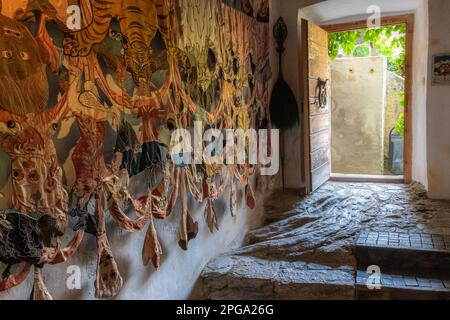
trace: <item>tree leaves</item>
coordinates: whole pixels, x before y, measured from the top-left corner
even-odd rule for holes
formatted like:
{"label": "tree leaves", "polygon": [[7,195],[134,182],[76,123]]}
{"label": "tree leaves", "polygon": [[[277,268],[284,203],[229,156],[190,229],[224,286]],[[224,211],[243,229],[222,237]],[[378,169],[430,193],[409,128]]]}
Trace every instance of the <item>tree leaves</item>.
{"label": "tree leaves", "polygon": [[361,36],[361,31],[345,31],[347,32],[331,33],[329,37],[329,54],[333,61],[339,53],[339,47],[344,51],[345,55],[350,56],[352,53],[357,42]]}
{"label": "tree leaves", "polygon": [[406,114],[402,113],[400,114],[395,126],[395,131],[398,135],[403,136],[404,136],[405,130],[405,115]]}
{"label": "tree leaves", "polygon": [[336,59],[339,54],[339,50],[341,49],[345,56],[351,56],[356,46],[364,41],[376,50],[379,55],[388,57],[388,70],[404,76],[405,70],[406,24],[401,24],[397,25],[389,25],[378,28],[357,30],[332,33],[329,34],[329,56],[331,60]]}

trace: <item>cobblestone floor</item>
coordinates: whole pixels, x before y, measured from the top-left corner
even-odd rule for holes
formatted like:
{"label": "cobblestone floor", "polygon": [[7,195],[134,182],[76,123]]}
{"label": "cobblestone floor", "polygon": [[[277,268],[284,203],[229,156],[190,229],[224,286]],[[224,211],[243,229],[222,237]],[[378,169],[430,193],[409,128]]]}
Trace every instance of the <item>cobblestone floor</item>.
{"label": "cobblestone floor", "polygon": [[[420,185],[414,184],[410,186],[391,184],[368,184],[328,183],[308,198],[291,203],[286,199],[279,201],[280,197],[276,195],[268,201],[266,208],[268,217],[277,220],[273,217],[279,215],[284,217],[278,222],[254,231],[249,234],[250,245],[240,249],[241,253],[250,253],[256,256],[272,258],[281,258],[321,263],[335,267],[341,265],[354,265],[354,260],[351,252],[360,233],[367,231],[416,234],[423,233],[450,235],[450,201],[437,201],[428,199],[424,190]],[[285,207],[287,204],[291,209]]]}
{"label": "cobblestone floor", "polygon": [[[247,245],[212,261],[206,268],[202,276],[206,297],[229,297],[233,295],[252,298],[251,292],[257,292],[260,297],[271,297],[282,285],[285,298],[316,298],[315,291],[325,289],[316,284],[330,285],[330,283],[339,286],[339,290],[332,288],[320,298],[347,298],[353,285],[356,274],[356,262],[353,253],[358,236],[365,231],[378,232],[386,236],[379,240],[400,244],[400,233],[403,244],[420,241],[421,245],[434,245],[433,240],[418,238],[413,234],[428,234],[450,235],[450,202],[430,200],[420,185],[333,183],[328,183],[305,200],[288,193],[276,193],[266,203],[266,217],[268,225],[249,233]],[[299,296],[298,290],[305,287],[305,283],[315,284]],[[435,245],[447,245],[443,236],[441,242],[437,241]],[[398,234],[398,239],[389,238],[389,234]],[[272,272],[268,272],[267,268],[273,268]],[[317,273],[309,272],[316,269]]]}

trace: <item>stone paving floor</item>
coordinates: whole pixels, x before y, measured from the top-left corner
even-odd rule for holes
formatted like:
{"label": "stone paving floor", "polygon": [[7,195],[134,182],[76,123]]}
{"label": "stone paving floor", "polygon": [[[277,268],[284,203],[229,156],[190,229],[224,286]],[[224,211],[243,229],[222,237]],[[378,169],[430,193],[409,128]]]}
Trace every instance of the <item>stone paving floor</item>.
{"label": "stone paving floor", "polygon": [[372,231],[368,232],[362,232],[357,240],[357,245],[369,247],[383,247],[403,249],[446,251],[450,251],[450,236],[411,233],[377,232]]}
{"label": "stone paving floor", "polygon": [[217,299],[227,298],[232,299],[353,299],[356,268],[356,263],[353,252],[358,236],[362,231],[390,232],[406,234],[416,234],[427,233],[445,235],[450,235],[450,202],[429,200],[424,189],[418,184],[409,185],[381,184],[329,183],[322,187],[311,196],[304,199],[289,193],[276,193],[269,198],[265,205],[267,226],[248,233],[247,245],[239,249],[219,257],[210,262],[203,272],[200,279],[202,296],[206,298]]}
{"label": "stone paving floor", "polygon": [[[446,280],[434,279],[421,278],[417,277],[397,275],[388,275],[382,274],[380,281],[383,286],[393,286],[417,288],[437,289],[442,290],[450,290],[450,281]],[[360,284],[364,285],[368,283],[368,274],[365,272],[358,271],[356,281]]]}

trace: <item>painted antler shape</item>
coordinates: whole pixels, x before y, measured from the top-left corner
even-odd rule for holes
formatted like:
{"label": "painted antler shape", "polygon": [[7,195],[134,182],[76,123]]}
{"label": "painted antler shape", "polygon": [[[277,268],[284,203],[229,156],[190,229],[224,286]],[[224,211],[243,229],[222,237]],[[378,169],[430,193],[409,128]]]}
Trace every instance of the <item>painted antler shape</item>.
{"label": "painted antler shape", "polygon": [[66,262],[74,255],[82,241],[85,233],[84,230],[80,230],[75,233],[75,234],[73,238],[65,248],[57,250],[54,251],[55,256],[47,262],[46,263],[52,264],[52,265]]}
{"label": "painted antler shape", "polygon": [[16,275],[12,276],[9,277],[5,280],[0,281],[0,291],[5,291],[20,285],[21,284],[27,279],[31,270],[32,265],[28,263],[26,263],[23,267]]}
{"label": "painted antler shape", "polygon": [[[110,197],[108,204],[109,211],[121,228],[129,232],[137,232],[143,229],[149,220],[151,213],[147,207],[146,199],[134,200],[128,192],[127,188],[119,182],[115,181],[115,183],[112,181],[117,180],[111,177],[109,177],[103,180],[103,184]],[[138,218],[134,221],[129,218],[122,210],[119,205],[119,201],[127,204],[131,204],[131,206],[135,211]]]}

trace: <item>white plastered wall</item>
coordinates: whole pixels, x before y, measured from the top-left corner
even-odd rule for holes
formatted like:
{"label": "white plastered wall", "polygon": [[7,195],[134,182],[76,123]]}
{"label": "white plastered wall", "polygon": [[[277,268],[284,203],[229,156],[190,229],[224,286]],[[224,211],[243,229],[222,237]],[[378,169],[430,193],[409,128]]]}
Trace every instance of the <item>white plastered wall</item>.
{"label": "white plastered wall", "polygon": [[[412,108],[413,130],[413,161],[412,165],[413,179],[428,187],[428,156],[427,147],[430,142],[427,138],[427,115],[427,92],[428,56],[428,0],[406,0],[402,1],[382,0],[330,0],[326,1],[320,0],[278,0],[274,5],[278,6],[278,12],[286,20],[290,33],[286,46],[284,73],[286,79],[293,89],[300,104],[302,100],[302,93],[300,81],[299,59],[300,53],[300,22],[302,18],[306,19],[320,25],[343,22],[358,21],[368,17],[367,10],[369,6],[376,5],[380,7],[382,16],[391,16],[408,13],[415,13],[414,45],[413,54],[413,104]],[[289,173],[286,177],[288,187],[297,188],[304,185],[304,179],[300,164],[303,160],[302,143],[302,134],[301,127],[296,127],[286,134],[286,144],[290,146],[286,161],[286,169]]]}

